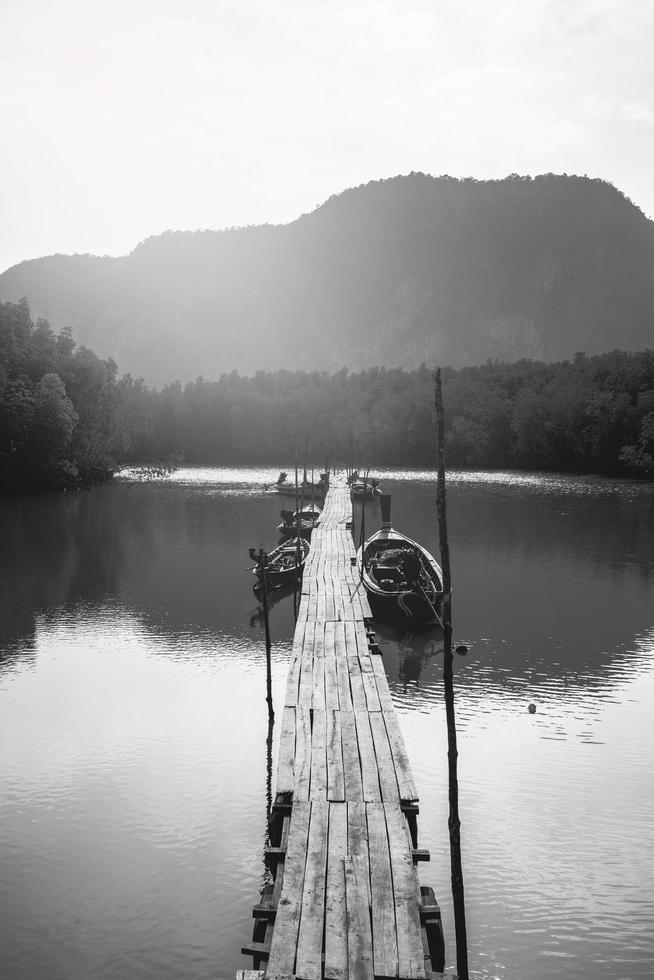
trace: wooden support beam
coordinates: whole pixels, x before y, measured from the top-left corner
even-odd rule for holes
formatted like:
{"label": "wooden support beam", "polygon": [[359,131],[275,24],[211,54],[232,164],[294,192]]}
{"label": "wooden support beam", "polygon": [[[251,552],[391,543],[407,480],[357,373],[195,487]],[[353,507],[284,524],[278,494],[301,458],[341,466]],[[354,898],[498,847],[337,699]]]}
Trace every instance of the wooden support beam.
{"label": "wooden support beam", "polygon": [[254,906],[252,912],[252,918],[265,919],[270,921],[274,921],[277,910],[275,906],[260,904]]}
{"label": "wooden support beam", "polygon": [[264,943],[250,942],[250,943],[240,948],[243,955],[250,956],[263,960],[268,960],[270,953],[270,947]]}

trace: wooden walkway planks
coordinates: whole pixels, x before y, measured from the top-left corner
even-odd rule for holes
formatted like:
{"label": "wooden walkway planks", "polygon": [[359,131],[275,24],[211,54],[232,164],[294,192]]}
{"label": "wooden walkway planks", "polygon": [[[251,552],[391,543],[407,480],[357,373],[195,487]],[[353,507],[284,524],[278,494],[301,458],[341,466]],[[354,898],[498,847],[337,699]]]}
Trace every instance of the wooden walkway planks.
{"label": "wooden walkway planks", "polygon": [[276,805],[290,811],[281,845],[270,850],[280,856],[272,900],[278,903],[271,920],[272,940],[256,945],[260,962],[267,959],[266,971],[239,971],[244,980],[285,977],[303,980],[371,980],[382,976],[420,980],[432,969],[420,914],[421,892],[414,865],[417,858],[403,809],[407,807],[415,819],[417,793],[378,648],[370,643],[370,609],[353,563],[355,548],[347,524],[352,514],[347,490],[343,483],[329,489],[319,527],[313,530],[311,549],[304,571],[301,600],[288,675],[279,738]]}

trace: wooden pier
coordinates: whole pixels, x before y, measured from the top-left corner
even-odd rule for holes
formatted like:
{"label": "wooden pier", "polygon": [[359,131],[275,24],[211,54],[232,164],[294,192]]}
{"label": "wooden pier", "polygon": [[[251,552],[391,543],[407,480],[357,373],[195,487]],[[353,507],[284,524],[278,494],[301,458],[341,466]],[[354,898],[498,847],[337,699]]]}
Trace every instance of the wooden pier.
{"label": "wooden pier", "polygon": [[429,859],[429,853],[418,848],[417,829],[418,797],[383,666],[371,629],[371,611],[356,570],[348,488],[343,480],[329,489],[319,527],[313,531],[311,551],[304,570],[302,593],[282,714],[276,789],[267,855],[272,877],[254,910],[253,940],[242,952],[253,957],[255,969],[238,971],[238,980],[297,977],[303,980],[370,980],[389,977],[412,979],[439,976],[445,964],[440,912],[430,888],[420,887],[415,862]]}

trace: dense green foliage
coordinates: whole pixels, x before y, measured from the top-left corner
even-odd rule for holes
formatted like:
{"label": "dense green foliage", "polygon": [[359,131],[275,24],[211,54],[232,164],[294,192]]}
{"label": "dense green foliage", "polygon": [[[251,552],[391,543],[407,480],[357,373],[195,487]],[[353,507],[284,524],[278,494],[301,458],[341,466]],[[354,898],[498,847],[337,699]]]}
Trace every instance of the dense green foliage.
{"label": "dense green foliage", "polygon": [[264,226],[223,231],[170,232],[148,239],[123,258],[56,255],[22,263],[0,275],[0,299],[15,301],[28,295],[33,310],[59,328],[71,324],[78,341],[153,385],[219,375],[234,368],[249,375],[259,369],[356,370],[377,365],[417,368],[421,363],[461,366],[484,363],[489,357],[506,361],[528,358],[550,361],[572,358],[579,349],[595,355],[612,349],[637,350],[654,344],[654,223],[614,187],[600,180],[556,175],[488,181],[411,174],[350,189],[286,226]]}
{"label": "dense green foliage", "polygon": [[[182,451],[189,462],[257,461],[284,464],[291,458],[294,437],[301,449],[309,437],[312,457],[319,461],[351,454],[358,464],[431,466],[434,462],[433,378],[424,365],[415,371],[372,369],[353,374],[344,369],[335,374],[295,372],[260,373],[247,379],[233,372],[214,383],[200,379],[186,385],[172,384],[159,391],[142,391],[141,417],[147,419],[143,438],[134,444],[134,456],[161,457]],[[654,350],[637,353],[614,352],[592,357],[578,354],[573,361],[554,364],[526,361],[511,364],[490,362],[484,366],[443,372],[448,466],[491,468],[510,467],[605,473],[654,475]]]}
{"label": "dense green foliage", "polygon": [[[313,460],[350,458],[358,465],[434,465],[433,373],[423,365],[415,370],[373,368],[359,372],[260,372],[249,378],[233,372],[212,383],[201,378],[185,385],[176,382],[156,391],[129,376],[117,379],[116,365],[75,344],[69,331],[55,334],[45,320],[32,321],[27,302],[0,305],[0,493],[81,485],[107,479],[122,462],[161,464],[176,455],[197,463],[265,462],[282,466],[290,461],[295,441],[301,450],[308,436]],[[510,467],[654,476],[654,350],[633,353],[615,352],[553,364],[527,360],[510,364],[491,361],[480,367],[443,371],[448,466],[488,468]]]}
{"label": "dense green foliage", "polygon": [[116,366],[112,361],[99,359],[91,350],[76,346],[69,331],[55,334],[45,320],[32,321],[26,300],[16,304],[0,304],[0,492],[19,492],[85,485],[111,476],[121,455],[130,448],[130,432],[135,430],[138,414],[131,417],[130,404],[135,385],[130,378],[116,379]]}

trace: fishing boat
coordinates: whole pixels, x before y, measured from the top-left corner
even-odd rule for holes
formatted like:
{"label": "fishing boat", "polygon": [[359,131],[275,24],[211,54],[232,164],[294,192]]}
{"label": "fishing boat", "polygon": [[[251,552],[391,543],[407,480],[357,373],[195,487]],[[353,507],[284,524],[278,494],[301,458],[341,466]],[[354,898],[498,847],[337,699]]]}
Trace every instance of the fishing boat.
{"label": "fishing boat", "polygon": [[443,589],[441,568],[431,554],[421,545],[393,528],[390,521],[391,495],[381,494],[382,521],[380,530],[367,539],[356,555],[358,568],[369,599],[373,614],[390,621],[402,620],[411,624],[441,624]]}
{"label": "fishing boat", "polygon": [[324,498],[329,488],[329,475],[325,473],[320,474],[320,478],[318,482],[313,482],[305,478],[303,481],[296,486],[295,482],[287,480],[287,473],[281,471],[277,481],[271,489],[280,494],[287,496],[302,498],[306,500],[311,500],[317,498]]}
{"label": "fishing boat", "polygon": [[279,533],[287,535],[298,534],[309,537],[313,529],[319,522],[322,512],[320,506],[308,504],[294,512],[290,510],[281,510],[282,523],[278,525]]}
{"label": "fishing boat", "polygon": [[350,493],[352,500],[371,500],[380,495],[382,491],[377,479],[364,478],[366,479],[358,479],[350,485]]}
{"label": "fishing boat", "polygon": [[[276,588],[294,579],[302,570],[310,549],[309,542],[302,538],[296,539],[284,542],[268,554],[265,567],[268,588]],[[261,565],[258,561],[252,569],[253,574],[257,576],[257,584],[255,590],[261,587],[263,574]],[[252,548],[249,555],[254,560],[257,554]]]}

